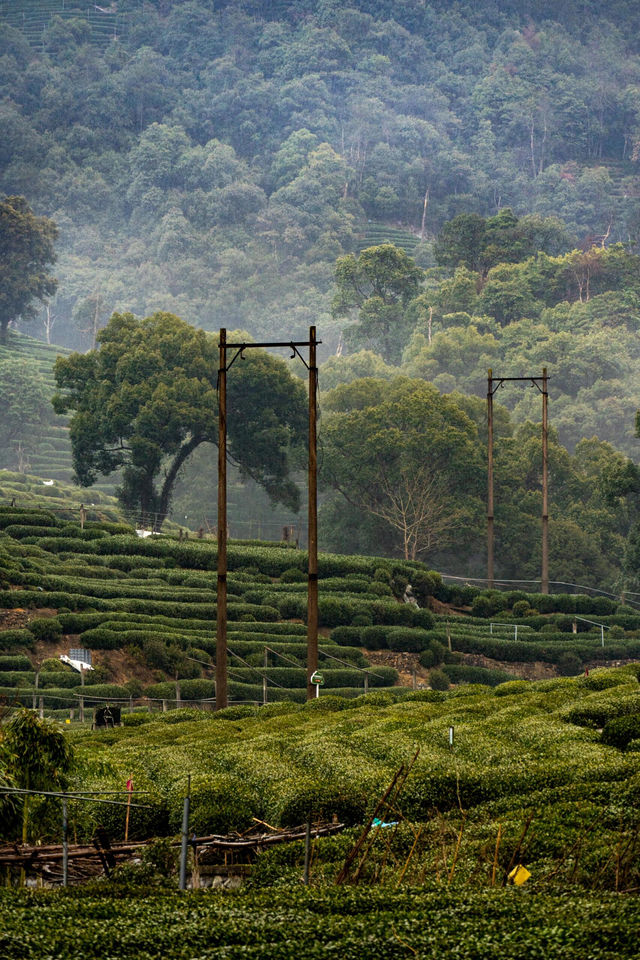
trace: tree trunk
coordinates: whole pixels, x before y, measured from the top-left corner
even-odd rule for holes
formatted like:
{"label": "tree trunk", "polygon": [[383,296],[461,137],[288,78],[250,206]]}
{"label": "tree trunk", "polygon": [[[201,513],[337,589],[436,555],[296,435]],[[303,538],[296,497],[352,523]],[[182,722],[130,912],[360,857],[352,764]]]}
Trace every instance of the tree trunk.
{"label": "tree trunk", "polygon": [[6,345],[7,341],[7,334],[9,321],[4,318],[0,318],[0,344]]}
{"label": "tree trunk", "polygon": [[421,241],[424,241],[425,237],[425,229],[427,210],[429,199],[429,187],[427,187],[424,198],[423,209],[421,224]]}
{"label": "tree trunk", "polygon": [[167,473],[163,484],[158,507],[158,511],[155,518],[153,528],[156,533],[160,531],[163,522],[166,516],[171,500],[174,485],[181,467],[189,456],[204,439],[202,436],[194,436],[182,445],[172,463]]}

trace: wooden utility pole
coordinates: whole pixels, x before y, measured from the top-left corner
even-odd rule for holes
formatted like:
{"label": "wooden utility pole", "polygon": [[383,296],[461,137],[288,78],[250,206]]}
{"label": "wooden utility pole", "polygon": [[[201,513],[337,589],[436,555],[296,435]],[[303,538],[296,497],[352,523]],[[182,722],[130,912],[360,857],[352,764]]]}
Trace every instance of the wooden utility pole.
{"label": "wooden utility pole", "polygon": [[545,594],[549,593],[548,530],[548,379],[547,370],[545,366],[541,377],[493,377],[491,368],[488,372],[487,406],[488,428],[488,488],[487,511],[487,580],[490,588],[494,586],[494,498],[493,481],[494,477],[493,450],[493,397],[497,389],[508,382],[529,382],[540,391],[542,398],[542,531],[541,564],[541,592]]}
{"label": "wooden utility pole", "polygon": [[494,584],[494,487],[493,464],[493,385],[492,370],[488,369],[487,405],[488,415],[488,488],[487,511],[487,577],[489,590],[493,588]]}
{"label": "wooden utility pole", "polygon": [[216,672],[215,709],[219,710],[228,706],[227,681],[227,474],[226,445],[227,439],[226,406],[227,353],[226,338],[226,329],[221,327],[219,342],[218,396],[219,414],[218,471],[217,548],[218,552],[217,575],[217,618],[216,641]]}
{"label": "wooden utility pole", "polygon": [[548,391],[547,386],[548,382],[547,371],[545,366],[542,377],[542,495],[543,499],[542,506],[542,536],[541,591],[544,595],[549,593],[549,569],[548,546]]}
{"label": "wooden utility pole", "polygon": [[318,584],[317,529],[317,385],[318,375],[316,359],[316,327],[311,325],[309,333],[309,440],[308,463],[308,595],[307,638],[307,700],[316,697],[316,692],[310,678],[317,671],[318,663]]}
{"label": "wooden utility pole", "polygon": [[[318,665],[318,572],[317,549],[317,393],[318,377],[316,353],[317,343],[316,328],[312,325],[308,342],[283,341],[264,343],[227,343],[225,329],[221,327],[219,345],[220,355],[218,379],[219,427],[218,454],[218,558],[217,603],[216,682],[216,709],[222,709],[228,705],[227,686],[227,518],[226,461],[227,424],[226,383],[228,371],[238,357],[243,357],[245,350],[259,348],[291,348],[293,358],[297,356],[309,369],[309,382],[308,541],[308,650],[307,654],[308,698],[315,697],[315,687],[309,682]],[[300,352],[300,347],[309,347],[309,361],[308,365]],[[235,351],[228,362],[228,351]]]}

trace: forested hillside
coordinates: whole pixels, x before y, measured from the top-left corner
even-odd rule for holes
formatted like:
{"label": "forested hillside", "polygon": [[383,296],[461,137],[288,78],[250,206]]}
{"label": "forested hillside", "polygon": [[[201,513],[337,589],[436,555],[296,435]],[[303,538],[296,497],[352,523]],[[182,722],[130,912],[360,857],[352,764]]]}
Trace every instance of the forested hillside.
{"label": "forested hillside", "polygon": [[326,338],[335,257],[389,237],[374,225],[402,226],[420,264],[433,264],[431,241],[445,221],[462,212],[494,213],[501,208],[561,217],[575,240],[603,237],[635,243],[640,229],[640,202],[635,181],[640,123],[640,74],[634,4],[469,3],[375,2],[244,2],[119,0],[108,9],[75,7],[69,0],[27,0],[0,4],[3,147],[0,153],[0,191],[24,194],[39,212],[53,217],[60,227],[58,295],[51,306],[57,343],[90,346],[96,331],[115,308],[142,314],[161,307],[209,329],[223,324],[263,335],[277,328],[298,334],[308,322],[321,321]]}
{"label": "forested hillside", "polygon": [[[359,0],[248,0],[244,2],[125,0],[85,9],[68,0],[0,2],[0,109],[5,133],[0,150],[0,193],[23,195],[36,213],[57,223],[57,292],[23,330],[67,347],[89,350],[115,310],[146,318],[167,311],[204,330],[240,329],[257,338],[301,337],[316,323],[321,341],[321,533],[326,549],[422,557],[448,571],[483,575],[487,367],[501,377],[549,374],[551,441],[551,579],[621,587],[636,579],[640,474],[625,457],[636,458],[635,412],[639,407],[640,241],[640,15],[634,3],[472,2]],[[539,568],[540,477],[539,392],[510,385],[496,395],[496,514],[500,576],[536,579]],[[173,516],[195,527],[213,524],[215,450],[204,445],[177,480]],[[432,506],[430,534],[410,537],[388,494],[405,490],[408,476],[417,477]],[[245,490],[236,497],[243,523],[269,519],[271,534],[293,519]]]}

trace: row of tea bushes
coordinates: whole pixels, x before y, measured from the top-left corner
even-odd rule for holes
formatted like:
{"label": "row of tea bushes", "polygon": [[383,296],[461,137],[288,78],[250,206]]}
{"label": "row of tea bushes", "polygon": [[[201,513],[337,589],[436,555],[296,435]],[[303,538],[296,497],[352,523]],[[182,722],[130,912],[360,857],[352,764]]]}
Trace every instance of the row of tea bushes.
{"label": "row of tea bushes", "polygon": [[103,883],[56,892],[7,891],[0,908],[0,922],[6,932],[6,960],[40,960],[44,956],[56,956],[57,960],[74,960],[78,957],[118,956],[122,960],[164,960],[186,955],[208,959],[214,956],[241,956],[247,960],[298,960],[302,943],[306,960],[326,960],[339,942],[342,956],[351,960],[400,960],[406,956],[447,958],[454,943],[456,960],[486,960],[497,955],[506,960],[544,956],[575,960],[632,960],[637,954],[638,907],[635,898],[599,891],[553,889],[522,898],[509,889],[453,889],[447,892],[429,876],[429,882],[393,890],[385,886],[335,887],[333,880],[347,851],[350,838],[319,841],[317,853],[321,861],[332,854],[336,861],[328,866],[327,881],[308,889],[293,884],[301,872],[300,849],[291,844],[280,856],[262,854],[264,889],[246,888],[232,896],[213,896],[205,890],[177,893],[146,867],[147,885],[133,874],[104,889]]}

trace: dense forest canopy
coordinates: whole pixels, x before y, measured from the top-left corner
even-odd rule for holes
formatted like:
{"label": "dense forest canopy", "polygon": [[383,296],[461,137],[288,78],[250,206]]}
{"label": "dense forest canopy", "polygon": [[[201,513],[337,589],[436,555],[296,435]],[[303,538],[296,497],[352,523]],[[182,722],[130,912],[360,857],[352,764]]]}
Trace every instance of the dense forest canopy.
{"label": "dense forest canopy", "polygon": [[577,241],[603,236],[635,244],[640,228],[640,200],[634,184],[640,128],[640,69],[633,3],[596,4],[363,2],[146,2],[121,0],[102,13],[51,0],[0,5],[5,20],[0,47],[4,147],[0,152],[0,191],[24,194],[39,212],[53,217],[60,224],[60,289],[52,307],[56,320],[55,341],[92,347],[97,330],[116,308],[143,314],[164,308],[207,328],[236,325],[260,335],[277,323],[297,333],[310,321],[329,321],[333,261],[366,245],[370,223],[402,225],[410,242],[425,237],[415,252],[421,266],[433,264],[430,242],[446,221],[461,213],[495,214],[500,208],[560,217]]}
{"label": "dense forest canopy", "polygon": [[[615,580],[636,516],[636,475],[630,485],[619,480],[625,457],[638,453],[633,418],[640,405],[640,259],[640,12],[633,2],[506,2],[279,0],[188,0],[117,0],[109,7],[84,9],[69,0],[26,0],[0,4],[0,114],[5,134],[0,149],[0,193],[24,196],[35,213],[57,223],[57,291],[24,330],[65,346],[91,350],[113,313],[143,317],[166,312],[205,330],[239,327],[258,339],[303,335],[315,323],[322,339],[320,380],[327,452],[322,525],[325,544],[332,548],[416,552],[396,533],[380,494],[395,483],[378,475],[366,516],[344,497],[349,464],[340,461],[341,410],[330,390],[348,385],[370,404],[368,421],[383,423],[390,410],[360,380],[394,381],[417,399],[434,388],[469,419],[470,463],[482,460],[487,367],[503,376],[549,372],[554,453],[551,494],[558,576]],[[499,393],[505,475],[502,506],[504,572],[535,572],[537,561],[529,545],[539,521],[538,396],[516,387]],[[468,490],[433,488],[434,497],[447,494],[455,517],[460,496],[468,495],[464,545],[452,525],[440,540],[441,562],[481,570],[482,483],[476,479]],[[179,513],[190,513],[213,469],[200,449],[194,474],[182,473],[175,484]],[[406,450],[395,465],[396,479],[405,477],[411,458]]]}

